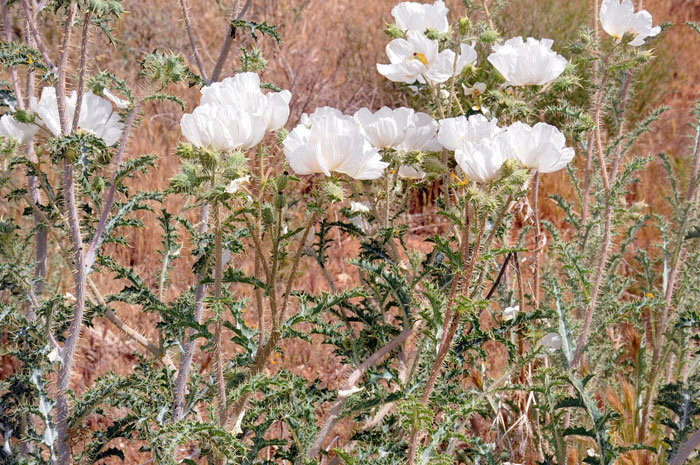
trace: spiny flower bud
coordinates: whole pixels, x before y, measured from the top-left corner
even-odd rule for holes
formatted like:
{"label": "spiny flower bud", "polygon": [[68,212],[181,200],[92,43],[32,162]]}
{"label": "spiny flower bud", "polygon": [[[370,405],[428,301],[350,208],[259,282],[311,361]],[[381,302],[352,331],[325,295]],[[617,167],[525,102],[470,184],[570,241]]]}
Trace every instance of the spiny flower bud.
{"label": "spiny flower bud", "polygon": [[286,200],[286,196],[280,191],[275,198],[275,207],[279,210],[283,209],[286,205],[287,201]]}
{"label": "spiny flower bud", "polygon": [[472,25],[470,19],[466,16],[459,19],[459,26],[458,24],[459,31],[461,35],[467,35],[471,29]]}
{"label": "spiny flower bud", "polygon": [[261,211],[262,213],[262,218],[263,224],[267,227],[271,226],[274,222],[274,213],[272,207],[268,202],[262,205]]}
{"label": "spiny flower bud", "polygon": [[329,201],[333,203],[338,202],[342,202],[345,197],[345,193],[342,187],[331,181],[329,181],[324,184],[323,189],[326,197]]}
{"label": "spiny flower bud", "polygon": [[518,163],[515,159],[511,158],[510,158],[505,161],[505,162],[502,167],[502,172],[504,177],[508,177],[512,175],[518,168]]}
{"label": "spiny flower bud", "polygon": [[386,31],[385,29],[385,34],[391,38],[391,39],[404,38],[406,37],[406,35],[405,31],[404,31],[394,24],[387,24]]}
{"label": "spiny flower bud", "polygon": [[289,178],[288,173],[286,170],[283,174],[277,177],[276,182],[277,190],[280,191],[284,191],[288,184]]}
{"label": "spiny flower bud", "polygon": [[497,31],[491,30],[487,30],[480,35],[479,40],[481,42],[487,44],[493,44],[499,39],[500,35]]}
{"label": "spiny flower bud", "polygon": [[439,31],[438,31],[434,29],[427,29],[426,32],[426,37],[432,40],[436,40],[439,39],[440,35]]}

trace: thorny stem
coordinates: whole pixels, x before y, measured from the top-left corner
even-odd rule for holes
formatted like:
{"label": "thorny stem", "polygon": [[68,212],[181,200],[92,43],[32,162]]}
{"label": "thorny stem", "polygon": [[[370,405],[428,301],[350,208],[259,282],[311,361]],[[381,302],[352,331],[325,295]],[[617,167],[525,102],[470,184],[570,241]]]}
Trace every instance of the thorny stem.
{"label": "thorny stem", "polygon": [[647,425],[651,410],[653,397],[660,372],[663,367],[662,360],[662,350],[668,326],[671,310],[673,306],[673,300],[676,283],[681,266],[684,253],[685,238],[691,215],[697,207],[698,178],[700,173],[700,120],[696,128],[692,158],[692,169],[687,192],[685,197],[686,203],[684,213],[680,222],[670,265],[670,271],[665,291],[663,309],[655,336],[651,366],[651,381],[645,397],[640,425],[638,432],[638,441],[644,441],[646,434]]}
{"label": "thorny stem", "polygon": [[[292,269],[288,278],[286,288],[283,296],[282,305],[274,312],[279,320],[278,322],[273,322],[273,329],[267,342],[257,351],[253,366],[246,375],[246,379],[250,379],[258,374],[263,370],[266,363],[281,337],[281,333],[279,329],[280,323],[284,319],[291,294],[292,288],[296,279],[296,275],[300,264],[303,251],[308,235],[318,216],[318,209],[311,216],[303,233],[292,263]],[[237,424],[251,394],[245,394],[238,398],[232,407],[228,418],[227,425],[233,424]],[[268,277],[268,286],[275,286],[276,276],[271,276],[266,273]],[[256,238],[255,233],[251,237]],[[264,260],[261,264],[265,265]]]}
{"label": "thorny stem", "polygon": [[38,30],[33,13],[32,9],[27,0],[21,0],[22,6],[29,29],[40,52],[50,72],[56,72],[56,67],[50,57],[45,46],[44,45]]}
{"label": "thorny stem", "polygon": [[[609,183],[614,182],[619,168],[623,151],[622,146],[622,142],[620,141],[617,148],[611,172],[611,177],[606,186],[606,206],[604,215],[605,221],[605,229],[602,246],[599,256],[595,281],[590,301],[584,318],[584,322],[572,361],[572,367],[576,367],[581,360],[587,342],[594,313],[596,308],[598,295],[601,287],[610,250],[612,236],[613,194]],[[632,77],[628,75],[623,85],[621,103],[620,119],[622,121],[619,128],[618,141],[625,130],[624,119]],[[604,157],[600,135],[598,135],[599,141],[599,154],[602,160]],[[605,165],[601,165],[602,172],[606,173]],[[596,132],[600,132],[599,127]],[[606,68],[606,76],[608,71]]]}
{"label": "thorny stem", "polygon": [[[448,300],[443,330],[443,335],[439,350],[421,399],[424,405],[428,404],[431,395],[445,359],[450,349],[454,337],[459,326],[460,314],[454,312],[453,307],[457,291],[463,282],[468,294],[475,265],[479,255],[486,225],[486,217],[482,220],[479,232],[473,252],[469,258],[469,268],[467,272],[466,279],[462,282],[462,276],[469,252],[469,202],[466,202],[465,211],[465,228],[462,246],[462,270],[454,276],[452,286]],[[420,434],[418,428],[414,427],[410,438],[407,463],[413,465],[414,463]]]}
{"label": "thorny stem", "polygon": [[487,0],[482,0],[482,4],[487,20],[488,23],[491,30],[495,30],[493,21],[488,6]]}
{"label": "thorny stem", "polygon": [[89,29],[91,16],[91,12],[89,11],[84,14],[82,35],[80,64],[79,81],[77,93],[77,99],[72,124],[71,132],[75,132],[78,128],[81,110],[84,94],[86,71],[87,73],[87,60],[89,40]]}
{"label": "thorny stem", "polygon": [[[219,314],[216,322],[215,343],[215,353],[216,373],[218,398],[219,420],[221,426],[225,424],[227,416],[226,385],[224,377],[222,338],[223,315]],[[223,260],[222,247],[222,239],[221,216],[219,204],[214,204],[214,210],[215,232],[215,279],[214,292],[216,301],[216,305],[221,311]]]}
{"label": "thorny stem", "polygon": [[336,399],[333,404],[323,425],[307,454],[307,459],[312,460],[317,456],[331,431],[340,418],[346,399],[352,395],[357,383],[370,367],[374,365],[386,355],[390,353],[399,346],[413,333],[414,329],[410,327],[404,330],[387,344],[379,349],[363,362],[352,372],[339,392]]}
{"label": "thorny stem", "polygon": [[197,66],[204,81],[208,81],[207,74],[200,56],[190,19],[189,14],[189,7],[186,0],[180,0],[181,7],[189,40],[193,55],[195,59]]}
{"label": "thorny stem", "polygon": [[[595,127],[589,133],[587,141],[587,149],[584,176],[584,187],[582,211],[581,219],[582,227],[585,227],[588,219],[589,209],[589,201],[593,170],[593,165],[592,161],[594,148]],[[594,26],[594,31],[596,43],[598,42],[599,34],[598,11],[598,0],[592,0],[592,19]],[[592,79],[595,84],[598,80],[600,63],[597,59],[593,61],[592,75]],[[598,112],[598,101],[603,101],[596,98],[595,111]],[[604,83],[600,83],[602,84],[599,88],[599,92],[604,87]]]}
{"label": "thorny stem", "polygon": [[539,306],[540,300],[540,260],[539,260],[541,251],[540,248],[540,243],[542,239],[541,234],[539,207],[540,171],[535,171],[534,177],[533,196],[533,213],[535,225],[535,251],[533,276],[534,280],[534,306],[536,310]]}
{"label": "thorny stem", "polygon": [[[211,76],[209,83],[216,82],[219,78],[222,70],[230,51],[233,41],[235,38],[235,27],[230,25],[220,53]],[[241,19],[244,16],[252,2],[252,0],[247,0],[243,7],[233,20],[233,21]],[[237,2],[237,6],[241,2]]]}

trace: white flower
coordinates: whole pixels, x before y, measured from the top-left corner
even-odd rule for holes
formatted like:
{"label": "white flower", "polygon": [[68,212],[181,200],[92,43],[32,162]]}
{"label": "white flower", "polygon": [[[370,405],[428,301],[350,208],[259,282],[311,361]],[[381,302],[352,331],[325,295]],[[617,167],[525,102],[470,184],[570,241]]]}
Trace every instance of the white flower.
{"label": "white flower", "polygon": [[130,103],[128,100],[122,99],[118,97],[108,89],[106,87],[102,92],[105,98],[113,102],[116,107],[120,109],[127,109]]}
{"label": "white flower", "polygon": [[264,120],[262,116],[249,113],[235,106],[227,106],[208,103],[197,107],[192,113],[183,115],[181,122],[181,130],[186,139],[192,144],[201,148],[212,148],[219,151],[228,152],[240,149],[246,150],[255,146],[261,141],[265,134]]}
{"label": "white flower", "polygon": [[243,186],[249,182],[251,176],[245,176],[231,181],[225,189],[225,192],[231,194],[237,193]]}
{"label": "white flower", "polygon": [[326,107],[317,110],[313,115],[302,115],[302,123],[292,130],[284,142],[285,155],[292,168],[297,174],[304,175],[320,173],[330,176],[332,171],[342,173],[356,179],[375,179],[381,177],[388,164],[382,161],[378,149],[371,146],[361,131],[360,124],[352,117],[343,115],[337,110]]}
{"label": "white flower", "polygon": [[417,112],[412,114],[408,121],[404,139],[396,148],[403,151],[436,151],[442,148],[437,138],[437,133],[440,125],[430,115],[421,112]]}
{"label": "white flower", "polygon": [[487,88],[487,84],[480,82],[476,82],[471,88],[467,88],[467,87],[463,85],[464,95],[469,96],[476,98],[481,95],[485,92]]}
{"label": "white flower", "polygon": [[403,2],[396,5],[391,12],[396,21],[396,25],[403,30],[418,32],[423,33],[428,29],[432,29],[442,33],[448,32],[449,26],[447,16],[448,10],[443,0],[437,0],[433,5],[414,2]]}
{"label": "white flower", "polygon": [[659,34],[662,29],[658,26],[653,28],[653,20],[651,15],[648,11],[644,10],[635,13],[633,4],[631,0],[603,0],[600,12],[600,20],[605,31],[610,35],[619,40],[627,33],[633,34],[635,37],[629,44],[633,46],[639,46],[643,45],[647,37],[653,37]]}
{"label": "white flower", "polygon": [[352,386],[352,387],[346,390],[339,390],[338,393],[338,397],[340,397],[345,398],[350,396],[353,394],[360,392],[364,390],[364,387],[362,387]]}
{"label": "white flower", "polygon": [[350,212],[351,214],[360,213],[370,213],[369,202],[361,202],[351,201],[350,206]]}
{"label": "white flower", "polygon": [[461,147],[466,142],[478,143],[484,139],[492,139],[504,130],[498,127],[498,120],[494,119],[488,120],[484,115],[473,115],[468,118],[464,116],[440,120],[438,138],[439,143],[448,150],[454,151]]}
{"label": "white flower", "polygon": [[396,146],[404,140],[409,121],[415,113],[414,110],[404,107],[393,110],[387,107],[385,107],[374,113],[366,108],[362,108],[355,113],[354,117],[360,123],[363,133],[372,145],[379,148],[391,148]]}
{"label": "white flower", "polygon": [[399,177],[407,179],[416,179],[418,180],[426,178],[426,173],[421,168],[411,165],[401,165],[398,172]]}
{"label": "white flower", "polygon": [[552,81],[561,75],[566,68],[567,60],[552,50],[553,41],[549,39],[536,40],[530,37],[525,43],[520,36],[509,40],[502,45],[493,45],[494,52],[487,59],[503,76],[509,85],[516,86],[543,85]]}
{"label": "white flower", "polygon": [[488,182],[498,176],[501,167],[509,157],[509,151],[508,142],[504,134],[500,134],[492,139],[483,139],[479,142],[474,143],[467,141],[460,147],[455,150],[455,159],[468,178],[474,181],[482,183]]}
{"label": "white flower", "polygon": [[[103,139],[106,145],[110,146],[114,144],[120,139],[124,125],[119,119],[119,115],[113,111],[113,106],[111,102],[90,92],[84,92],[78,123],[78,128],[84,131],[90,132]],[[56,92],[54,87],[43,87],[39,102],[32,96],[30,103],[31,109],[38,115],[40,123],[57,137],[62,133],[60,125]],[[66,99],[66,107],[65,112],[68,125],[72,124],[78,96],[74,90]]]}
{"label": "white flower", "polygon": [[472,64],[476,62],[478,57],[476,50],[474,47],[475,41],[470,44],[462,43],[460,47],[460,53],[457,61],[455,73],[457,75],[459,75],[465,67]]}
{"label": "white flower", "polygon": [[291,93],[287,90],[277,92],[263,93],[260,86],[260,79],[257,73],[250,72],[238,74],[207,86],[201,89],[202,97],[199,105],[211,103],[215,104],[235,106],[249,113],[262,116],[264,120],[264,127],[266,131],[274,131],[285,125],[290,115],[289,103],[291,99]]}
{"label": "white flower", "polygon": [[544,336],[539,341],[540,345],[544,346],[552,350],[556,350],[560,349],[562,345],[562,341],[561,337],[558,333],[550,332]]}
{"label": "white flower", "polygon": [[533,127],[520,122],[516,122],[508,128],[506,132],[514,157],[522,163],[525,167],[537,170],[542,173],[550,173],[564,168],[574,158],[575,152],[573,148],[567,148],[565,136],[555,127],[545,123],[538,123]]}
{"label": "white flower", "polygon": [[0,136],[16,139],[20,144],[27,144],[38,131],[39,127],[33,124],[29,124],[20,122],[13,116],[5,114],[0,119]]}
{"label": "white flower", "polygon": [[513,307],[507,307],[502,313],[502,317],[503,321],[508,321],[512,320],[516,318],[520,311],[520,307],[519,306],[515,306]]}
{"label": "white flower", "polygon": [[441,83],[447,81],[453,74],[455,55],[450,49],[439,52],[439,46],[437,41],[429,39],[420,33],[412,31],[407,34],[407,39],[394,39],[385,48],[391,64],[377,64],[378,71],[391,81],[411,84],[417,81],[424,83],[428,80],[433,83]]}

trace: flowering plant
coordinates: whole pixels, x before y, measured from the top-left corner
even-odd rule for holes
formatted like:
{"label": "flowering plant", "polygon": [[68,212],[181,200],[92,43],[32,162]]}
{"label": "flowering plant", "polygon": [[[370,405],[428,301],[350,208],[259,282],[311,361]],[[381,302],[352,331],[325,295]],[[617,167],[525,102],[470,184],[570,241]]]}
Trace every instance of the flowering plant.
{"label": "flowering plant", "polygon": [[[202,53],[187,1],[180,0],[191,60],[155,51],[141,58],[139,77],[120,76],[121,69],[98,71],[90,41],[103,32],[109,41],[125,10],[120,0],[4,1],[0,1],[5,37],[0,54],[8,79],[0,90],[4,112],[0,120],[0,189],[5,200],[0,219],[0,326],[5,364],[0,372],[0,456],[5,464],[161,463],[270,464],[514,464],[682,464],[697,459],[700,415],[699,230],[700,102],[689,157],[659,155],[667,203],[655,211],[637,198],[636,183],[654,166],[642,143],[666,109],[633,112],[635,82],[641,83],[661,28],[628,0],[603,0],[593,19],[569,44],[545,38],[503,38],[503,2],[402,2],[392,7],[386,63],[374,64],[396,106],[310,109],[296,99],[294,80],[266,83],[263,51],[246,45],[281,42],[279,27],[253,19],[252,0],[236,2],[219,54]],[[173,163],[158,164],[156,154],[132,155],[152,107],[175,107]],[[131,365],[77,379],[89,332],[98,327],[119,330],[118,343],[99,338],[98,346],[129,353]],[[329,356],[333,369],[322,370],[286,356],[291,345]],[[136,252],[159,254],[152,273],[124,257]],[[162,188],[147,191],[139,187],[145,176],[167,179]],[[61,24],[61,48],[49,43],[50,20]],[[158,252],[140,246],[148,235],[162,236]],[[234,70],[229,56],[236,40],[243,51]],[[136,309],[135,324],[121,315]],[[218,56],[209,70],[203,56]]]}

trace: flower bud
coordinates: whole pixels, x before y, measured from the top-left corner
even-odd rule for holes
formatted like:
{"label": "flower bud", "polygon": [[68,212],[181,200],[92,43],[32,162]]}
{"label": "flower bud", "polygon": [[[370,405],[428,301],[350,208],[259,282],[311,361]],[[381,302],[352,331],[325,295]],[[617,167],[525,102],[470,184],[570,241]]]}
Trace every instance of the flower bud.
{"label": "flower bud", "polygon": [[504,177],[508,177],[512,175],[518,168],[518,163],[515,159],[511,158],[510,158],[505,161],[505,162],[502,167],[502,172]]}
{"label": "flower bud", "polygon": [[338,185],[331,181],[324,183],[323,189],[326,197],[332,203],[344,201],[345,193],[342,187]]}
{"label": "flower bud", "polygon": [[481,42],[487,44],[492,44],[494,43],[498,40],[500,36],[498,32],[493,30],[487,30],[480,35],[479,40]]}
{"label": "flower bud", "polygon": [[277,177],[276,182],[277,190],[280,191],[284,191],[288,184],[289,179],[288,172],[285,171],[283,174]]}
{"label": "flower bud", "polygon": [[287,201],[286,200],[286,196],[280,191],[276,197],[275,198],[275,207],[279,210],[283,209],[286,205]]}
{"label": "flower bud", "polygon": [[404,31],[394,24],[387,24],[387,27],[384,33],[392,39],[403,38],[407,37],[406,36],[406,35],[405,31]]}
{"label": "flower bud", "polygon": [[274,213],[272,207],[269,203],[263,204],[261,209],[262,215],[262,221],[264,226],[268,227],[274,224]]}
{"label": "flower bud", "polygon": [[461,35],[467,35],[469,32],[472,26],[470,19],[466,16],[459,19],[459,26],[458,24],[459,31]]}
{"label": "flower bud", "polygon": [[428,39],[434,40],[438,40],[440,35],[439,31],[438,31],[434,29],[427,29],[425,34]]}

